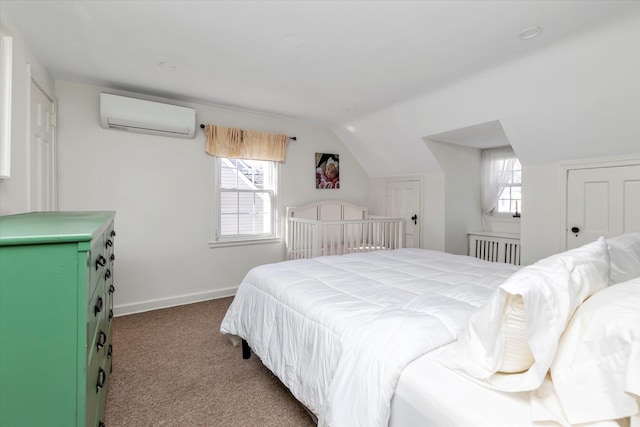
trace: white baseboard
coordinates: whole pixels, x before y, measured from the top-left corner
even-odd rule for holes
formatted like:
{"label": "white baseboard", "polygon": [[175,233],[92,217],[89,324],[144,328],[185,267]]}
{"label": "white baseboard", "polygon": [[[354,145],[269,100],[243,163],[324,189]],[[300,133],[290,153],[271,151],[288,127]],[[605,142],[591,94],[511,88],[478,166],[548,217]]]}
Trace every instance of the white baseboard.
{"label": "white baseboard", "polygon": [[171,307],[199,302],[232,296],[236,295],[237,287],[228,288],[217,290],[158,299],[122,305],[114,306],[114,315],[115,317]]}

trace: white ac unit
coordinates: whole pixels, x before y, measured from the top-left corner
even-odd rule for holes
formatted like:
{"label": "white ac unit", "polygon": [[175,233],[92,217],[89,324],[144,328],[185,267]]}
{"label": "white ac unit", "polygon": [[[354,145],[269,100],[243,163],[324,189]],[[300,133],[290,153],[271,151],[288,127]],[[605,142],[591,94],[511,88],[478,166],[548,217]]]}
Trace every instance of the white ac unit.
{"label": "white ac unit", "polygon": [[195,109],[190,108],[106,93],[100,93],[100,120],[102,128],[182,138],[194,138],[196,126]]}

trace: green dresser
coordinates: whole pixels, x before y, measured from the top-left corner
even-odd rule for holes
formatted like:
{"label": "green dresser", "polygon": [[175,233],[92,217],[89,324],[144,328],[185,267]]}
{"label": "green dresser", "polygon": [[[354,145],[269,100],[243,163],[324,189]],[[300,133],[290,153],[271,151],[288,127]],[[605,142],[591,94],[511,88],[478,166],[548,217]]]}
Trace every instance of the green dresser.
{"label": "green dresser", "polygon": [[112,366],[112,330],[114,279],[114,212],[36,212],[0,217],[0,427],[63,426],[104,426],[104,413],[107,390]]}

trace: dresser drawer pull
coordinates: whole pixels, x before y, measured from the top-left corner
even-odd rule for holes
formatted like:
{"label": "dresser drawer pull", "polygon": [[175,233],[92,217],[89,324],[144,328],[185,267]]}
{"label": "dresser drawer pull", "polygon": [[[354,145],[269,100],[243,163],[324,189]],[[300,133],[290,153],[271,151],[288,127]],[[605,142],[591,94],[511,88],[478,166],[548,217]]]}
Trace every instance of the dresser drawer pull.
{"label": "dresser drawer pull", "polygon": [[107,335],[102,331],[99,332],[99,337],[97,343],[97,350],[95,351],[98,351],[106,344],[107,340]]}
{"label": "dresser drawer pull", "polygon": [[102,311],[103,307],[103,300],[101,296],[97,299],[94,309],[94,316],[95,316]]}
{"label": "dresser drawer pull", "polygon": [[105,273],[105,279],[109,279],[111,277],[111,273],[110,269],[107,269]]}
{"label": "dresser drawer pull", "polygon": [[99,421],[98,426],[99,427],[106,427],[105,423],[101,421]]}
{"label": "dresser drawer pull", "polygon": [[109,238],[106,242],[106,247],[109,248],[107,247],[112,247],[113,245],[113,241],[110,239]]}
{"label": "dresser drawer pull", "polygon": [[98,377],[96,385],[96,393],[98,393],[100,389],[105,386],[104,385],[106,380],[106,373],[104,369],[100,368],[99,367],[98,376]]}
{"label": "dresser drawer pull", "polygon": [[115,292],[115,288],[113,284],[111,284],[108,291],[110,293],[108,294],[113,294]]}
{"label": "dresser drawer pull", "polygon": [[113,368],[112,351],[112,345],[109,345],[109,349],[107,354],[109,361],[109,366],[110,368],[109,373],[111,373],[113,372]]}
{"label": "dresser drawer pull", "polygon": [[100,268],[101,267],[105,266],[107,262],[106,258],[103,257],[105,256],[100,255],[96,260],[96,270]]}
{"label": "dresser drawer pull", "polygon": [[110,234],[111,237],[115,237],[116,235],[116,233],[113,229]]}
{"label": "dresser drawer pull", "polygon": [[108,317],[110,322],[113,318],[113,311],[111,308],[109,311],[109,315]]}
{"label": "dresser drawer pull", "polygon": [[112,253],[110,256],[110,260],[113,261],[115,260],[115,254]]}

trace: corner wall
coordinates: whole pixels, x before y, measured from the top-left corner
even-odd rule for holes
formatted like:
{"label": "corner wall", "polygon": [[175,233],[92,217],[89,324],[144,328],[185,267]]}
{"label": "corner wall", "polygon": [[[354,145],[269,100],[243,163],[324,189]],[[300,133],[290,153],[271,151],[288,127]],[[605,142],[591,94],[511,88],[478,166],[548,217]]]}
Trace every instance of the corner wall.
{"label": "corner wall", "polygon": [[523,165],[522,189],[523,211],[521,219],[521,264],[526,265],[531,264],[541,259],[561,251],[561,240],[562,236],[561,223],[562,218],[561,170],[559,164],[529,165]]}
{"label": "corner wall", "polygon": [[[472,148],[430,140],[424,141],[444,170],[444,233],[445,251],[453,254],[468,255],[468,232],[482,230],[481,213],[481,186],[480,181],[481,153],[479,149]],[[428,206],[436,202],[430,196]]]}

